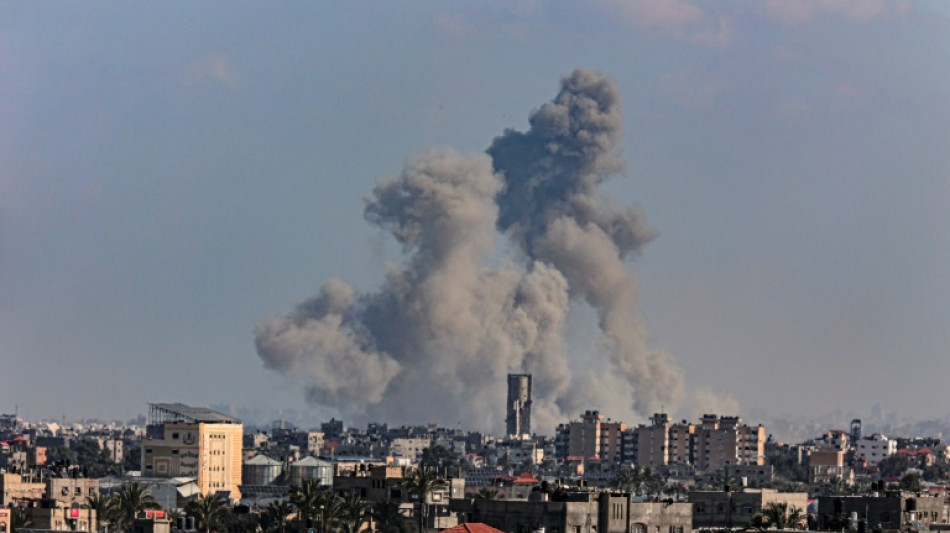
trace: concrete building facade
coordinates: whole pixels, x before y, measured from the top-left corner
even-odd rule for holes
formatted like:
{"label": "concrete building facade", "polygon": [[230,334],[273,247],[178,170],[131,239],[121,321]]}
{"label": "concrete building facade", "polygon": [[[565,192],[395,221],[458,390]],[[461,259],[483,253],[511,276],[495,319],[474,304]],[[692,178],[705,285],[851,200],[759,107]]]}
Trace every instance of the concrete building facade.
{"label": "concrete building facade", "polygon": [[191,407],[181,404],[150,404],[147,439],[142,442],[142,461],[143,475],[161,477],[196,477],[201,494],[229,493],[230,499],[240,499],[242,468],[243,425],[239,419],[208,409]]}
{"label": "concrete building facade", "polygon": [[507,383],[506,426],[507,435],[514,436],[531,435],[531,398],[532,376],[528,374],[508,374]]}

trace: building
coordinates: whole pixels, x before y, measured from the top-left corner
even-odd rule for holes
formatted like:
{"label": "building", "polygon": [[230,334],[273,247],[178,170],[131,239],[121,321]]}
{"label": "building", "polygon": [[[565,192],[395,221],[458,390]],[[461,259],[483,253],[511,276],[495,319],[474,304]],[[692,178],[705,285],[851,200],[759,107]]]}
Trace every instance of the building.
{"label": "building", "polygon": [[511,436],[531,435],[531,396],[532,376],[528,374],[508,374],[507,386],[506,425],[507,434]]}
{"label": "building", "polygon": [[536,492],[529,501],[507,500],[490,500],[482,498],[451,500],[450,510],[460,513],[460,520],[467,522],[481,522],[506,532],[529,533],[542,530],[547,533],[691,533],[691,505],[687,503],[674,503],[632,502],[628,493],[587,492],[567,493],[565,501],[549,501],[546,494]]}
{"label": "building", "polygon": [[0,533],[7,533],[12,531],[12,516],[13,508],[8,508],[0,507]]}
{"label": "building", "polygon": [[569,457],[579,457],[587,459],[599,456],[601,440],[600,430],[603,417],[598,411],[587,410],[579,420],[559,425],[557,432],[560,436],[562,459]]}
{"label": "building", "polygon": [[240,499],[242,468],[243,425],[239,419],[206,408],[192,407],[182,404],[155,403],[150,405],[146,440],[141,443],[143,476],[170,477],[196,477],[200,493],[204,495],[223,494],[232,499]]}
{"label": "building", "polygon": [[635,463],[642,467],[649,467],[655,469],[669,464],[670,423],[667,414],[654,414],[650,426],[640,425],[635,430],[637,441],[637,455]]}
{"label": "building", "polygon": [[0,473],[0,505],[7,507],[22,501],[30,501],[42,499],[46,491],[46,483],[33,480],[31,476],[18,473]]}
{"label": "building", "polygon": [[701,423],[695,430],[694,463],[698,470],[707,473],[711,473],[723,470],[730,465],[765,465],[765,444],[766,438],[765,429],[762,425],[750,426],[743,424],[740,417],[725,416],[721,417],[713,414],[707,414],[702,417]]}
{"label": "building", "polygon": [[94,531],[97,523],[96,510],[89,508],[83,508],[77,504],[69,507],[28,507],[23,509],[29,518],[32,528],[38,530],[73,531]]}
{"label": "building", "polygon": [[820,449],[811,451],[808,455],[809,478],[808,481],[813,484],[824,484],[833,482],[835,480],[841,480],[849,485],[853,484],[854,479],[853,470],[845,465],[845,452],[834,449]]}
{"label": "building", "polygon": [[692,504],[692,528],[744,528],[750,525],[753,517],[765,506],[774,502],[785,503],[789,509],[796,509],[805,514],[808,503],[808,493],[781,492],[771,489],[745,489],[738,491],[691,491],[688,498]]}
{"label": "building", "polygon": [[867,460],[868,464],[875,465],[879,464],[882,460],[896,453],[897,449],[897,444],[896,440],[888,438],[884,435],[876,433],[868,437],[862,438],[855,442],[856,457],[863,457]]}
{"label": "building", "polygon": [[696,426],[683,419],[680,423],[669,425],[668,464],[681,465],[694,465],[694,445]]}
{"label": "building", "polygon": [[825,531],[839,530],[846,527],[858,528],[857,522],[864,522],[866,531],[898,531],[938,529],[932,526],[939,524],[947,524],[947,516],[944,506],[944,498],[893,491],[862,496],[845,496],[821,497],[818,501],[817,524],[818,528]]}
{"label": "building", "polygon": [[46,484],[47,484],[45,496],[48,500],[55,501],[58,507],[68,507],[74,504],[81,506],[86,504],[86,498],[99,492],[99,480],[97,479],[70,477],[53,477],[47,479]]}
{"label": "building", "polygon": [[413,461],[422,456],[423,451],[431,446],[431,440],[428,438],[396,438],[392,440],[390,447],[390,454],[395,458],[407,458]]}

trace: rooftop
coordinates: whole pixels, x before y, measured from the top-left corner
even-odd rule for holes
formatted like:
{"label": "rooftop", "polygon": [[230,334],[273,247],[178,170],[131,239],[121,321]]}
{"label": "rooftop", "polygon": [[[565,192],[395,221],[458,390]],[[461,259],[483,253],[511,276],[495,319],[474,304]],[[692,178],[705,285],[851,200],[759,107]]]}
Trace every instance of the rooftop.
{"label": "rooftop", "polygon": [[178,403],[150,403],[148,422],[150,425],[171,422],[204,423],[240,424],[241,420],[208,408],[202,407],[193,407]]}

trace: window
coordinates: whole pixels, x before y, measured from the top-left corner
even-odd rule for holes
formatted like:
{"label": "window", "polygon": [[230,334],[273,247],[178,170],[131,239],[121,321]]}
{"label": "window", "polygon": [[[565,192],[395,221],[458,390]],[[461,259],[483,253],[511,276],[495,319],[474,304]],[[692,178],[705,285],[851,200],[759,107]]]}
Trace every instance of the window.
{"label": "window", "polygon": [[179,433],[173,433],[172,436],[173,439],[179,439]]}

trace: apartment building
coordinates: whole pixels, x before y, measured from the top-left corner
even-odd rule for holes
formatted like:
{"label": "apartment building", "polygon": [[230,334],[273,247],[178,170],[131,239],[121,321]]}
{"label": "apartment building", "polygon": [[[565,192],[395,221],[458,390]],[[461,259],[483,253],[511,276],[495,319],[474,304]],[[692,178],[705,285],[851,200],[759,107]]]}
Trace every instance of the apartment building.
{"label": "apartment building", "polygon": [[206,408],[192,407],[178,403],[150,403],[147,436],[142,443],[142,459],[143,475],[159,477],[195,477],[201,494],[206,495],[218,493],[227,494],[230,499],[240,499],[239,485],[242,481],[242,457],[243,425],[239,419]]}

